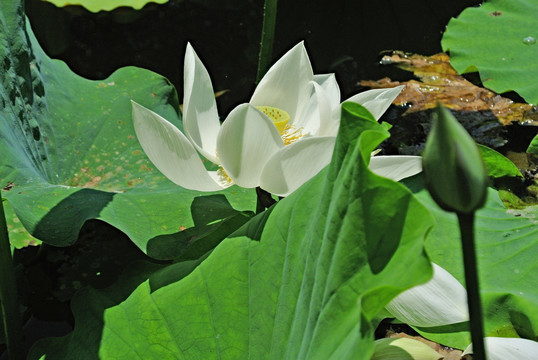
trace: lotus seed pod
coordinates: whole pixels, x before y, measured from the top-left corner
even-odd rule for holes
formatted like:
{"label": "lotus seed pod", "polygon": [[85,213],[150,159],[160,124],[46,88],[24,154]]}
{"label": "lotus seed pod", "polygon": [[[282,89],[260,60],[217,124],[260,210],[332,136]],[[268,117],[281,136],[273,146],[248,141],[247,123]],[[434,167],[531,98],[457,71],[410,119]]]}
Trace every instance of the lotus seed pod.
{"label": "lotus seed pod", "polygon": [[486,169],[479,152],[478,148],[472,138],[463,127],[448,110],[439,105],[433,115],[433,125],[427,140],[423,156],[423,169],[426,188],[439,206],[445,210],[464,214],[473,212],[483,206],[487,196],[488,178]]}

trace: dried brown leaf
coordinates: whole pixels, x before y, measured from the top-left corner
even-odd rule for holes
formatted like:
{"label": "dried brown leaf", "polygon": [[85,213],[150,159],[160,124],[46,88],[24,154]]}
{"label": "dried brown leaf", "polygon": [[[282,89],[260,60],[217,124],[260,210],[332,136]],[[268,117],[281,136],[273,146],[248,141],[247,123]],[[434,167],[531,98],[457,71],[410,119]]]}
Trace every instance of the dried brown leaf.
{"label": "dried brown leaf", "polygon": [[503,125],[508,125],[515,121],[521,124],[538,126],[538,112],[536,108],[524,103],[516,103],[489,90],[475,85],[457,73],[455,69],[450,65],[449,56],[445,53],[436,54],[428,57],[416,54],[407,54],[400,51],[395,51],[383,57],[381,63],[385,65],[395,65],[404,70],[412,72],[420,81],[412,80],[405,82],[391,81],[388,77],[375,81],[361,81],[360,85],[375,88],[386,88],[401,85],[407,85],[393,103],[400,105],[406,105],[410,107],[406,114],[434,108],[438,102],[448,108],[458,111],[491,111]]}

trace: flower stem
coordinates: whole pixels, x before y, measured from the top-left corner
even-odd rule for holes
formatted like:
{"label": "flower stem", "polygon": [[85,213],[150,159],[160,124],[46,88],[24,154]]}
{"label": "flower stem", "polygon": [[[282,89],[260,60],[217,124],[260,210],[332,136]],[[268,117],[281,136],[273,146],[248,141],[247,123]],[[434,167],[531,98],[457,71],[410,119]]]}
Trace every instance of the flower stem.
{"label": "flower stem", "polygon": [[272,198],[271,194],[264,190],[259,187],[256,188],[257,198],[257,203],[256,212],[257,214],[263,211],[273,205],[273,204],[277,202]]}
{"label": "flower stem", "polygon": [[3,200],[0,192],[0,306],[2,311],[2,315],[9,359],[16,360],[21,360],[25,358],[22,337],[22,325],[19,312],[19,308],[17,302],[17,292],[15,282],[15,277],[12,265],[12,256],[3,206]]}
{"label": "flower stem", "polygon": [[262,30],[258,60],[258,66],[256,79],[256,83],[258,83],[269,68],[272,58],[272,54],[275,30],[277,7],[278,0],[265,0],[264,5],[264,10]]}
{"label": "flower stem", "polygon": [[473,360],[486,360],[484,341],[484,334],[482,318],[481,302],[480,298],[478,277],[476,256],[474,238],[474,212],[469,213],[457,213],[460,228],[465,272],[465,280],[466,286],[470,319],[472,346],[473,344]]}

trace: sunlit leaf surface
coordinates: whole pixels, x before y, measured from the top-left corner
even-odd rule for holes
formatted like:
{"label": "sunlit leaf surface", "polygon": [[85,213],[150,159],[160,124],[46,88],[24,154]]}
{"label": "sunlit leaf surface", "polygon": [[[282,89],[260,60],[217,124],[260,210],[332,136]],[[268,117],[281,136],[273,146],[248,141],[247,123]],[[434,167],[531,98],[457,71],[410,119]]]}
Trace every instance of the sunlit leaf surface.
{"label": "sunlit leaf surface", "polygon": [[536,105],[538,101],[538,66],[536,60],[538,56],[538,25],[536,21],[536,15],[538,11],[538,3],[534,0],[492,0],[484,3],[479,7],[471,7],[466,9],[456,18],[450,21],[442,40],[442,46],[445,51],[450,51],[451,57],[451,63],[458,72],[464,73],[478,70],[482,81],[485,86],[499,93],[514,90],[529,103]]}
{"label": "sunlit leaf surface", "polygon": [[43,0],[49,2],[59,7],[63,7],[73,5],[78,5],[82,6],[91,12],[108,11],[112,10],[119,7],[130,7],[135,9],[139,9],[143,8],[146,4],[152,3],[163,4],[168,2],[170,0]]}
{"label": "sunlit leaf surface", "polygon": [[[371,150],[389,134],[369,115],[345,112],[331,165],[274,207],[264,226],[254,226],[221,243],[206,260],[193,270],[176,268],[191,266],[187,263],[172,264],[174,271],[158,272],[142,283],[131,293],[121,286],[102,292],[86,290],[74,302],[76,330],[67,338],[47,340],[36,345],[29,358],[34,360],[44,355],[47,360],[72,358],[87,359],[98,356],[108,359],[370,359],[374,349],[373,334],[374,318],[389,300],[404,289],[427,280],[431,275],[431,268],[422,248],[424,237],[432,223],[429,213],[399,184],[372,174],[366,169]],[[352,112],[361,111],[360,105],[350,104]],[[260,241],[254,235],[261,233]]]}
{"label": "sunlit leaf surface", "polygon": [[[52,60],[45,55],[30,32],[28,42],[22,9],[9,4],[18,2],[2,2],[1,8],[4,21],[0,23],[0,38],[6,46],[0,46],[0,97],[2,110],[0,116],[0,186],[4,189],[3,196],[8,200],[5,204],[12,239],[18,247],[37,241],[21,229],[21,222],[31,235],[52,245],[65,246],[74,242],[82,225],[86,220],[95,218],[103,220],[122,230],[144,251],[162,235],[172,236],[193,225],[190,209],[194,197],[209,194],[185,190],[173,184],[158,172],[146,157],[136,138],[131,119],[131,98],[159,113],[180,127],[177,96],[174,89],[166,79],[146,70],[132,67],[120,69],[103,81],[90,81],[75,75],[63,62]],[[224,192],[233,207],[240,210],[251,210],[255,203],[255,191],[232,187]]]}
{"label": "sunlit leaf surface", "polygon": [[[487,202],[484,208],[478,211],[476,217],[476,246],[480,285],[483,307],[486,336],[519,337],[533,339],[537,338],[538,320],[538,287],[538,265],[536,261],[538,250],[538,207],[534,206],[519,210],[506,209],[495,190],[490,189]],[[413,190],[420,201],[429,208],[436,220],[436,224],[426,240],[426,249],[433,262],[447,270],[465,285],[460,240],[458,234],[457,217],[453,214],[445,212],[437,206],[423,187],[419,178],[416,177],[408,181],[404,180]],[[440,343],[462,349],[471,343],[466,324],[433,329],[420,329],[421,334]]]}

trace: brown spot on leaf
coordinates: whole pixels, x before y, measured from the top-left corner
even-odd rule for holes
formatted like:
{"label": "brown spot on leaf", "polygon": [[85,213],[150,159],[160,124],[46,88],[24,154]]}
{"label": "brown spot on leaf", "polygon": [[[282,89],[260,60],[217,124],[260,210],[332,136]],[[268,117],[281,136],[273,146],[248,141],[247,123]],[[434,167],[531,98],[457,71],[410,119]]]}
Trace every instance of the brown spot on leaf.
{"label": "brown spot on leaf", "polygon": [[500,11],[495,11],[491,13],[488,15],[495,17],[502,15],[502,12]]}
{"label": "brown spot on leaf", "polygon": [[88,182],[86,183],[81,187],[86,188],[92,188],[98,185],[102,178],[101,176],[95,176]]}

